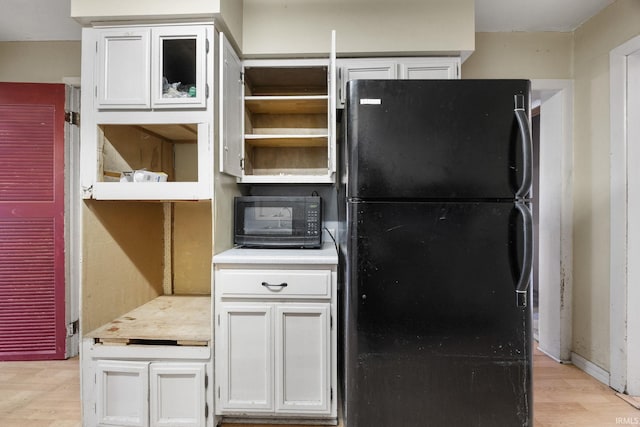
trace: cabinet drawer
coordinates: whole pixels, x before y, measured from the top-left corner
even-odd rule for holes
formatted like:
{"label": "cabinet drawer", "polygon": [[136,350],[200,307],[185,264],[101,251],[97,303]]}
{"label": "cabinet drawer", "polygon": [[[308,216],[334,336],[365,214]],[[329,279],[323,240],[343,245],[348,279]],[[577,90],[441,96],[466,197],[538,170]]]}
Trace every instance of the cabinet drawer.
{"label": "cabinet drawer", "polygon": [[263,298],[331,298],[331,270],[245,270],[223,269],[216,272],[216,285],[219,289],[222,297],[240,297],[257,296]]}

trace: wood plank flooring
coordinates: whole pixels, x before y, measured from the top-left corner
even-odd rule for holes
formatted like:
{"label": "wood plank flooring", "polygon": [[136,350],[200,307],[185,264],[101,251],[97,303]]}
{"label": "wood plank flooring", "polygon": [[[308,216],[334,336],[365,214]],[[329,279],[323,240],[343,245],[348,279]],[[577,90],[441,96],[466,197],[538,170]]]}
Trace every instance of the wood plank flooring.
{"label": "wood plank flooring", "polygon": [[[0,427],[81,427],[78,358],[65,361],[0,362]],[[571,365],[560,365],[537,351],[534,356],[534,415],[535,427],[571,426],[594,427],[640,425],[640,410],[634,408],[616,395],[614,391]],[[242,427],[236,424],[231,427]]]}

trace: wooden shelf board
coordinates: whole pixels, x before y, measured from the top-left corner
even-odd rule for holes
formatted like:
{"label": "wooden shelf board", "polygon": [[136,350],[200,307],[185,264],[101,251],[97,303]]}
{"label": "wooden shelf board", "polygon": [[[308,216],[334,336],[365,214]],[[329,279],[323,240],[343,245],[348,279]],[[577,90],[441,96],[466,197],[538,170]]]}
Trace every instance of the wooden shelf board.
{"label": "wooden shelf board", "polygon": [[148,342],[172,342],[176,345],[209,345],[211,340],[211,296],[160,296],[91,332],[86,336],[96,339],[105,344],[117,345],[138,344]]}
{"label": "wooden shelf board", "polygon": [[328,110],[328,96],[324,95],[320,96],[276,96],[272,97],[262,96],[253,96],[245,97],[245,106],[251,113],[258,114],[326,114]]}
{"label": "wooden shelf board", "polygon": [[327,147],[328,141],[328,135],[317,135],[312,136],[308,135],[263,135],[249,134],[245,136],[245,143],[255,147]]}

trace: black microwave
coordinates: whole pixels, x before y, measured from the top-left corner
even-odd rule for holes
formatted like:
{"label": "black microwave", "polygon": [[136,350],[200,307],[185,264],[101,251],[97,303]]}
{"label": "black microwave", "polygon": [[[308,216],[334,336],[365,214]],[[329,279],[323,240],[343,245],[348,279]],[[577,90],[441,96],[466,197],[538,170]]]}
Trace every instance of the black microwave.
{"label": "black microwave", "polygon": [[322,207],[321,198],[316,196],[246,196],[235,198],[234,209],[234,243],[241,246],[257,248],[319,248],[322,244]]}

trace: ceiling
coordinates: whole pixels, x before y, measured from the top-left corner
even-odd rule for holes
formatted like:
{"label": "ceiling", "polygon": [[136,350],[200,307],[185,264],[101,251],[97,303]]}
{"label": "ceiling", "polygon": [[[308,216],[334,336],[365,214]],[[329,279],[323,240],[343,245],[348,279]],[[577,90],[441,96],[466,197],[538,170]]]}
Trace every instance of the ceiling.
{"label": "ceiling", "polygon": [[[571,31],[616,0],[475,0],[476,10],[476,32],[547,31]],[[0,16],[0,41],[80,40],[81,34],[80,25],[70,18],[70,0],[0,0],[0,8],[4,11]]]}

